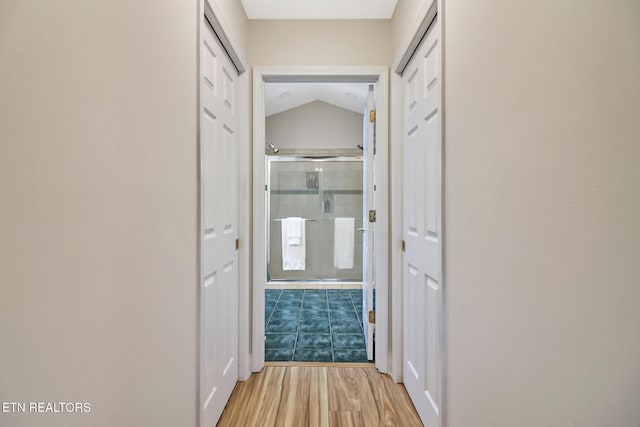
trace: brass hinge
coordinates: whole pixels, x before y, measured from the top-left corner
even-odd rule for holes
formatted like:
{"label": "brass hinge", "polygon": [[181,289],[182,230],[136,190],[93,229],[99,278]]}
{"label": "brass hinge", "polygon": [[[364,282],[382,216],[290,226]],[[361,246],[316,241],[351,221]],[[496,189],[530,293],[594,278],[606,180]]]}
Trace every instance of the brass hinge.
{"label": "brass hinge", "polygon": [[369,119],[371,123],[375,123],[376,121],[376,111],[375,109],[371,109],[369,113]]}
{"label": "brass hinge", "polygon": [[238,250],[239,250],[239,239],[236,239],[235,242],[235,249]]}
{"label": "brass hinge", "polygon": [[368,313],[368,322],[374,324],[375,324],[375,311],[371,310]]}
{"label": "brass hinge", "polygon": [[373,223],[376,222],[376,210],[369,210],[369,222]]}
{"label": "brass hinge", "polygon": [[403,239],[402,242],[402,252],[406,252],[406,243]]}

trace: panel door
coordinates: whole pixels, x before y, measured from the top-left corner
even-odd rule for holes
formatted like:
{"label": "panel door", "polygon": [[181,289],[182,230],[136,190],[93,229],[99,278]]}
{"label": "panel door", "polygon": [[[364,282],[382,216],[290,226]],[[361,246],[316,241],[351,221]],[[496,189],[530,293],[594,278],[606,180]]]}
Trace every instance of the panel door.
{"label": "panel door", "polygon": [[403,326],[404,352],[403,371],[405,386],[425,426],[430,427],[441,425],[442,398],[442,305],[443,299],[442,282],[441,167],[442,155],[441,80],[439,26],[437,17],[403,74],[404,87],[403,204],[403,234],[406,246],[403,260],[404,292],[404,322]]}
{"label": "panel door", "polygon": [[202,247],[201,320],[201,426],[211,427],[215,425],[236,383],[238,376],[238,255],[236,247],[238,216],[238,201],[237,72],[205,19],[201,56],[202,60],[201,97],[201,126],[200,145],[201,167],[201,243]]}
{"label": "panel door", "polygon": [[374,360],[374,331],[375,325],[368,320],[368,312],[374,309],[375,269],[374,235],[375,229],[375,222],[369,222],[369,211],[375,209],[374,172],[374,154],[375,122],[370,120],[370,111],[375,109],[374,100],[374,87],[370,84],[363,120],[363,236],[363,306],[362,319],[368,360]]}

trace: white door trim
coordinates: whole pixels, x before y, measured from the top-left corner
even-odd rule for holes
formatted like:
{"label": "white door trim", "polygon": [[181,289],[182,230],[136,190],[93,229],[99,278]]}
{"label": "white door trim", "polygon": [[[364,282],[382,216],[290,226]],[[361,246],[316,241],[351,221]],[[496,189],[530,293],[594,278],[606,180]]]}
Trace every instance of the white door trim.
{"label": "white door trim", "polygon": [[402,163],[403,151],[403,78],[394,72],[391,77],[392,84],[391,99],[391,143],[390,152],[391,217],[398,220],[392,221],[391,230],[391,255],[390,259],[392,291],[391,297],[392,301],[391,324],[393,325],[391,346],[393,350],[392,363],[389,374],[396,383],[401,383],[403,379],[403,336],[402,332],[403,316],[403,279],[402,248],[403,232],[402,225],[403,179]]}
{"label": "white door trim", "polygon": [[[252,371],[259,372],[264,365],[264,312],[265,308],[264,293],[266,281],[266,250],[265,175],[264,142],[266,138],[265,119],[265,99],[264,86],[266,82],[291,81],[352,82],[378,82],[378,89],[376,94],[377,122],[377,146],[376,165],[378,186],[376,191],[380,208],[377,214],[376,245],[377,290],[376,301],[389,301],[390,280],[389,273],[389,226],[391,222],[389,214],[389,127],[388,123],[389,111],[389,69],[385,66],[365,67],[255,67],[253,71],[253,263]],[[389,338],[389,304],[376,304],[376,366],[380,372],[386,373],[390,364]],[[401,323],[397,323],[394,329],[400,334]]]}
{"label": "white door trim", "polygon": [[250,94],[250,82],[249,73],[245,72],[239,75],[238,80],[239,99],[238,106],[239,126],[238,130],[239,146],[239,173],[238,192],[239,204],[238,233],[239,243],[238,266],[238,299],[239,303],[238,312],[239,317],[238,332],[239,345],[238,360],[238,380],[243,381],[249,378],[251,371],[250,351],[251,341],[250,335],[251,327],[251,292],[250,288],[251,274],[251,184],[251,163]]}
{"label": "white door trim", "polygon": [[438,12],[442,10],[441,0],[431,0],[424,3],[409,33],[409,37],[403,43],[398,57],[393,61],[395,73],[401,75],[404,70],[410,61],[432,22]]}
{"label": "white door trim", "polygon": [[211,27],[225,50],[229,58],[237,70],[239,75],[243,74],[247,69],[247,62],[241,52],[235,48],[236,44],[234,44],[229,35],[224,29],[228,27],[227,23],[224,22],[223,15],[220,6],[214,1],[204,0],[204,14]]}

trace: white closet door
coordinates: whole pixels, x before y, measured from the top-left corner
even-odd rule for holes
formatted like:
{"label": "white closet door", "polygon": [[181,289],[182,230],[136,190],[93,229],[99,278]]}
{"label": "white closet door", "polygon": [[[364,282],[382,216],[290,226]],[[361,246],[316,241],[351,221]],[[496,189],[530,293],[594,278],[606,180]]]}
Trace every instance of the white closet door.
{"label": "white closet door", "polygon": [[201,320],[201,426],[215,426],[238,379],[238,253],[236,247],[238,216],[238,165],[237,72],[205,19],[205,27],[201,50],[202,65],[201,88],[201,125],[200,146],[201,168],[201,243],[202,247]]}
{"label": "white closet door", "polygon": [[404,86],[404,122],[403,185],[403,232],[406,248],[403,261],[404,289],[404,380],[405,386],[425,426],[429,427],[440,426],[442,418],[442,309],[442,224],[441,220],[442,202],[441,168],[442,157],[441,79],[439,25],[437,17],[403,74]]}

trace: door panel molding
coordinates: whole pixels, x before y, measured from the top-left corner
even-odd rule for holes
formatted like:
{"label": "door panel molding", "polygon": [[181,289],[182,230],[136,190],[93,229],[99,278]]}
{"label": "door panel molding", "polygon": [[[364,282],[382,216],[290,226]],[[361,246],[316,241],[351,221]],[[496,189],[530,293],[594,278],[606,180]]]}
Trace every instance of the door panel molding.
{"label": "door panel molding", "polygon": [[403,192],[402,236],[406,241],[406,251],[403,255],[403,359],[404,363],[403,382],[424,424],[433,427],[445,425],[443,420],[445,372],[444,298],[443,205],[443,173],[442,54],[442,36],[440,18],[436,15],[403,70],[402,132]]}
{"label": "door panel molding", "polygon": [[198,390],[198,425],[213,425],[218,419],[238,379],[239,352],[239,318],[238,314],[239,272],[239,254],[234,245],[239,234],[238,195],[239,176],[238,171],[240,142],[239,138],[238,89],[239,76],[218,38],[203,15],[200,30],[199,106],[198,111],[198,150],[199,160],[198,193],[199,212],[198,223],[198,264],[199,272],[198,295]]}

